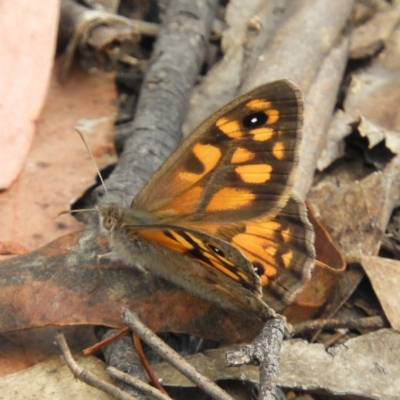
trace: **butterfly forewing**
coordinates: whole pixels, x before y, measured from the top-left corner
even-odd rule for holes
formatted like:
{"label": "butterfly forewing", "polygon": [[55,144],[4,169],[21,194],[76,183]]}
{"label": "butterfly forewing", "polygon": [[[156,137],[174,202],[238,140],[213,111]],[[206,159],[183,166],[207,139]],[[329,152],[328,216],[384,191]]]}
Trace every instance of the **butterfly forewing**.
{"label": "butterfly forewing", "polygon": [[232,222],[250,219],[268,213],[273,217],[287,202],[292,184],[300,136],[302,108],[302,101],[298,90],[293,84],[284,80],[262,86],[234,100],[211,117],[191,135],[186,140],[156,173],[133,202],[132,206],[156,215],[161,221],[175,221]]}

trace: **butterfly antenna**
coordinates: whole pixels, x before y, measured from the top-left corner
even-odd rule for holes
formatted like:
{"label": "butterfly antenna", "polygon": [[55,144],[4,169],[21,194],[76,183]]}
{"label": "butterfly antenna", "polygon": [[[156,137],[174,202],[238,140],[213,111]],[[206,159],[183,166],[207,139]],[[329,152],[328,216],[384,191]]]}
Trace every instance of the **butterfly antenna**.
{"label": "butterfly antenna", "polygon": [[94,212],[99,212],[99,210],[97,206],[94,208],[85,209],[69,210],[65,210],[58,213],[56,217],[61,216],[59,215],[71,214],[78,213],[89,212],[96,211]]}
{"label": "butterfly antenna", "polygon": [[105,193],[108,199],[110,199],[109,196],[105,183],[92,153],[83,134],[82,133],[79,129],[75,128],[84,144],[90,156],[92,163],[93,164],[98,176],[100,180]]}

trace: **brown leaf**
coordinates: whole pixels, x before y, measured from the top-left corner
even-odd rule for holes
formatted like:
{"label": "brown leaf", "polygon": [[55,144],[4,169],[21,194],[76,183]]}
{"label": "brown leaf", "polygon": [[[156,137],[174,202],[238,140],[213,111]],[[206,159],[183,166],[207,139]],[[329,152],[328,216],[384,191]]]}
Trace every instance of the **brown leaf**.
{"label": "brown leaf", "polygon": [[288,306],[283,313],[291,324],[305,321],[313,316],[328,300],[333,287],[346,267],[345,261],[340,251],[331,238],[328,232],[316,218],[312,209],[308,203],[309,218],[314,227],[316,238],[315,242],[316,254],[316,263],[310,280],[302,291],[297,296],[292,304]]}
{"label": "brown leaf", "polygon": [[[0,385],[2,389],[1,397],[5,399],[22,400],[36,398],[43,400],[62,399],[85,399],[110,400],[114,398],[76,379],[62,359],[58,355],[50,358],[45,361],[19,373],[0,378]],[[94,357],[88,357],[76,356],[75,358],[79,365],[93,373],[103,380],[111,383],[111,379],[105,370],[104,362]]]}
{"label": "brown leaf", "polygon": [[[346,96],[344,107],[345,111],[355,120],[361,115],[367,116],[369,121],[390,131],[400,131],[400,118],[396,107],[392,106],[400,103],[400,48],[398,44],[400,36],[400,25],[397,25],[396,30],[392,32],[384,51],[381,52],[379,57],[375,58],[368,69],[360,69],[357,73],[353,74],[352,83]],[[395,6],[399,9],[399,5]]]}
{"label": "brown leaf", "polygon": [[2,3],[0,17],[0,34],[2,41],[0,48],[0,59],[2,60],[0,68],[0,95],[1,99],[0,110],[0,157],[2,161],[2,171],[0,175],[0,189],[8,188],[18,175],[24,164],[25,158],[30,148],[35,130],[35,124],[43,104],[45,97],[53,61],[59,10],[59,1],[45,2],[32,2],[28,0],[16,0],[16,1]]}
{"label": "brown leaf", "polygon": [[[54,337],[60,329],[59,327],[47,327],[39,329],[32,329],[21,331],[1,334],[0,347],[0,376],[9,375],[30,367],[52,356],[59,355],[59,349],[54,344]],[[78,352],[96,342],[93,326],[74,326],[62,328],[65,335],[72,352]]]}
{"label": "brown leaf", "polygon": [[357,163],[346,163],[342,164],[328,174],[316,185],[310,191],[309,198],[320,220],[330,233],[335,241],[341,248],[346,258],[352,255],[376,255],[380,247],[381,240],[384,234],[391,212],[398,199],[400,187],[399,174],[400,157],[395,157],[385,168],[382,172],[374,172],[363,178],[362,175],[369,171]]}
{"label": "brown leaf", "polygon": [[11,188],[0,193],[0,207],[2,211],[0,218],[0,241],[17,243],[32,250],[45,244],[63,234],[76,230],[83,226],[71,216],[56,217],[59,212],[66,209],[70,202],[95,181],[96,174],[85,147],[75,130],[75,126],[79,126],[84,133],[100,168],[112,162],[113,156],[112,134],[113,130],[112,122],[115,111],[115,90],[112,74],[96,74],[88,75],[75,70],[68,81],[63,86],[58,83],[54,72],[45,106],[38,121],[36,134],[22,172]]}
{"label": "brown leaf", "polygon": [[352,34],[352,38],[350,50],[350,57],[355,59],[360,58],[365,58],[373,55],[383,48],[388,40],[393,31],[400,21],[400,4],[395,1],[382,11],[377,13],[368,21],[366,23],[355,28]]}
{"label": "brown leaf", "polygon": [[361,264],[366,273],[381,304],[387,318],[394,329],[400,330],[400,312],[399,308],[400,300],[400,293],[399,289],[400,285],[400,261],[396,260],[392,260],[380,257],[364,256],[360,258]]}

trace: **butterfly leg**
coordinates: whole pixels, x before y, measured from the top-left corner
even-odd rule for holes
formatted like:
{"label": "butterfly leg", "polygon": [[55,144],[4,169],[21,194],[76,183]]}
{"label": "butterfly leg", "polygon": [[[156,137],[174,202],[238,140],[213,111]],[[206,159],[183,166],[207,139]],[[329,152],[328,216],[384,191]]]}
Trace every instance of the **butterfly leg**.
{"label": "butterfly leg", "polygon": [[120,260],[115,252],[106,252],[108,253],[101,254],[96,256],[96,264],[101,264],[103,260],[114,262]]}

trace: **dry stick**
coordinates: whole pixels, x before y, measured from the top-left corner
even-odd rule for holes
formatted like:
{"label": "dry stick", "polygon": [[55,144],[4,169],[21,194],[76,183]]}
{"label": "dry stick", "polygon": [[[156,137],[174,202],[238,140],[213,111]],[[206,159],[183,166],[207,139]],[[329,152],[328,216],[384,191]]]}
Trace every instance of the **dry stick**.
{"label": "dry stick", "polygon": [[168,395],[162,393],[158,390],[148,384],[137,378],[131,375],[124,373],[117,369],[113,367],[108,367],[107,372],[114,378],[124,382],[129,385],[135,387],[145,393],[159,400],[172,400]]}
{"label": "dry stick", "polygon": [[344,330],[341,330],[336,332],[332,335],[326,340],[321,343],[324,347],[330,347],[332,346],[343,337],[346,333]]}
{"label": "dry stick", "polygon": [[[178,144],[181,139],[181,126],[189,100],[191,88],[194,84],[205,57],[208,38],[218,1],[214,0],[205,1],[201,0],[186,1],[182,0],[174,0],[170,2],[154,48],[153,55],[142,86],[134,122],[126,125],[123,137],[123,151],[117,166],[107,181],[107,187],[112,201],[122,205],[131,203],[132,198]],[[101,188],[93,194],[98,196],[96,203],[100,203],[104,193]]]}
{"label": "dry stick", "polygon": [[132,330],[135,333],[155,351],[173,366],[181,373],[200,388],[216,400],[233,400],[231,397],[210,379],[202,375],[190,364],[185,361],[183,357],[182,357],[168,346],[140,321],[137,314],[130,312],[127,308],[122,308],[122,319]]}
{"label": "dry stick", "polygon": [[[108,366],[112,366],[125,373],[135,376],[136,379],[140,379],[144,382],[148,383],[148,378],[143,368],[139,358],[135,350],[132,345],[132,340],[130,334],[121,338],[117,341],[111,343],[103,349],[103,355]],[[114,382],[116,386],[133,396],[143,400],[149,397],[143,393],[138,389],[118,380]],[[114,336],[114,330],[106,330],[102,333],[101,328],[98,332],[98,336],[104,339]]]}
{"label": "dry stick", "polygon": [[238,366],[253,363],[255,360],[260,366],[260,392],[258,400],[276,400],[276,383],[279,370],[279,362],[281,345],[283,340],[285,328],[285,321],[280,317],[276,317],[266,322],[260,334],[254,340],[251,345],[244,346],[239,350],[227,353],[226,358],[229,366]]}
{"label": "dry stick", "polygon": [[151,381],[156,388],[162,393],[167,394],[166,390],[164,388],[158,380],[154,373],[154,372],[149,363],[143,349],[141,341],[139,336],[135,334],[133,334],[133,339],[134,347],[138,356],[142,366],[145,370]]}
{"label": "dry stick", "polygon": [[[123,131],[117,139],[123,149],[119,162],[115,169],[107,181],[107,187],[113,202],[120,204],[130,204],[133,197],[155,171],[176,147],[182,138],[181,127],[190,98],[190,94],[204,60],[210,30],[218,1],[214,0],[205,1],[201,0],[188,1],[182,0],[173,0],[169,4],[153,53],[140,93],[134,121],[123,125]],[[94,191],[100,201],[102,196],[101,189]]]}
{"label": "dry stick", "polygon": [[336,318],[313,320],[300,323],[293,325],[291,335],[298,335],[302,333],[323,329],[369,329],[371,328],[378,329],[389,326],[387,322],[383,317],[379,316],[368,317],[355,319],[342,319]]}
{"label": "dry stick", "polygon": [[126,335],[129,331],[129,330],[126,326],[113,336],[103,340],[83,350],[82,349],[82,354],[85,355],[89,355],[94,353],[100,350],[104,347]]}
{"label": "dry stick", "polygon": [[261,400],[276,400],[276,382],[279,369],[279,361],[281,345],[284,337],[285,323],[281,318],[275,318],[267,321],[258,337],[253,342],[253,357],[260,363],[260,393],[258,399]]}
{"label": "dry stick", "polygon": [[67,343],[65,337],[61,332],[56,335],[56,341],[63,355],[65,361],[69,368],[76,378],[87,384],[113,396],[119,400],[139,400],[135,397],[129,395],[115,386],[104,381],[98,378],[78,365],[72,356]]}

